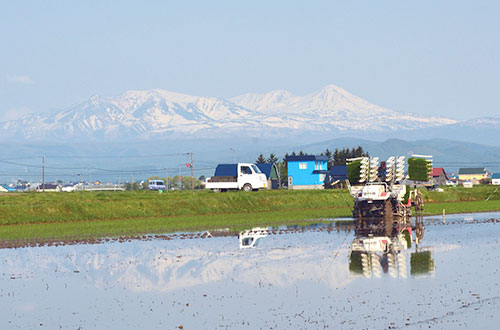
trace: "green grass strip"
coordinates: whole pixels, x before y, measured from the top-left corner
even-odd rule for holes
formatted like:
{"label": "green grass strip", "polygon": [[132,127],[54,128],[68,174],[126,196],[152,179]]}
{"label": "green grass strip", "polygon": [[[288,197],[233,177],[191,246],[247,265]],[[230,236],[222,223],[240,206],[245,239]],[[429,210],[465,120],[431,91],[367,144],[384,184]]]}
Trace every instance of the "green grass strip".
{"label": "green grass strip", "polygon": [[65,240],[124,236],[133,236],[143,234],[202,231],[227,228],[234,232],[259,226],[271,226],[317,222],[320,218],[328,218],[328,219],[350,215],[351,210],[347,208],[339,209],[308,210],[287,212],[287,211],[256,213],[227,214],[184,217],[152,218],[116,220],[98,220],[62,223],[47,223],[1,226],[0,231],[0,240],[17,240],[58,239]]}
{"label": "green grass strip", "polygon": [[[216,194],[208,191],[188,191],[160,194],[147,191],[131,192],[99,192],[0,194],[0,241],[25,240],[76,239],[130,236],[148,233],[167,233],[183,231],[200,231],[227,228],[234,230],[241,230],[259,226],[308,223],[324,218],[350,217],[353,203],[351,196],[344,190],[299,191],[278,190],[247,193],[241,192],[232,192]],[[447,214],[495,211],[500,211],[500,190],[493,186],[478,186],[471,189],[446,187],[444,192],[423,191],[425,202],[425,215],[441,214],[444,208]]]}

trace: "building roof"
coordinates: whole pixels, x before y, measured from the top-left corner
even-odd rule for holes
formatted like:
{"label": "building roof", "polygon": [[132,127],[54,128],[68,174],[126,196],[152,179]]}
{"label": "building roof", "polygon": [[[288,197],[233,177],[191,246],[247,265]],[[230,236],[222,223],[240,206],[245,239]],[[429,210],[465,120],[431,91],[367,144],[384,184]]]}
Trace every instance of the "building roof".
{"label": "building roof", "polygon": [[50,183],[46,183],[44,184],[40,184],[38,187],[38,189],[49,189],[47,190],[52,189],[57,189],[58,187],[58,185],[56,184]]}
{"label": "building roof", "polygon": [[[261,171],[261,172],[265,174],[268,179],[272,176],[272,171],[273,167],[276,167],[276,165],[272,163],[257,163],[256,165]],[[276,172],[277,174],[277,170],[276,168]]]}
{"label": "building roof", "polygon": [[16,189],[11,187],[6,184],[1,184],[2,187],[8,191],[16,191]]}
{"label": "building roof", "polygon": [[500,173],[493,173],[491,178],[494,179],[500,179]]}
{"label": "building roof", "polygon": [[460,168],[459,171],[459,175],[462,174],[466,175],[469,174],[485,174],[486,172],[487,171],[483,168]]}
{"label": "building roof", "polygon": [[288,162],[307,161],[324,161],[324,162],[328,161],[328,157],[323,155],[305,155],[301,156],[286,156],[286,161]]}
{"label": "building roof", "polygon": [[332,166],[330,170],[330,175],[335,177],[336,176],[348,177],[347,176],[347,166],[345,165],[334,165],[336,166]]}
{"label": "building roof", "polygon": [[347,166],[345,165],[335,165],[330,168],[329,173],[330,177],[334,180],[338,180],[342,181],[347,179]]}
{"label": "building roof", "polygon": [[447,175],[444,169],[445,168],[433,168],[432,171],[432,177],[438,177],[442,175],[443,173],[446,178],[447,178]]}

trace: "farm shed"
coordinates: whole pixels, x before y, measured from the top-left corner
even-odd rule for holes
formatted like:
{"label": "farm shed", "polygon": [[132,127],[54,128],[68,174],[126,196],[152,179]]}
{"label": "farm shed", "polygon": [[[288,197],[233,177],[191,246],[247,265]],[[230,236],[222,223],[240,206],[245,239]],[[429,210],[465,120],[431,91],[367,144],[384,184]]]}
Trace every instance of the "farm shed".
{"label": "farm shed", "polygon": [[280,178],[278,169],[275,163],[256,163],[257,167],[261,170],[261,172],[265,174],[267,179],[267,185],[268,189],[278,189],[279,187]]}

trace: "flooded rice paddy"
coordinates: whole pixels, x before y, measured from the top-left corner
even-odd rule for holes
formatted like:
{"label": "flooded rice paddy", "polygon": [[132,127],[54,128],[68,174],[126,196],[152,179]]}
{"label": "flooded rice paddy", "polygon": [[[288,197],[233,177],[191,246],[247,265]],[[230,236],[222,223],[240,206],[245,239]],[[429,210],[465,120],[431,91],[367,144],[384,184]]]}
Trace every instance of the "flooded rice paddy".
{"label": "flooded rice paddy", "polygon": [[96,244],[32,247],[0,250],[0,329],[286,329],[331,329],[466,328],[497,329],[500,318],[500,222],[500,212],[447,216],[445,225],[440,217],[425,218],[426,229],[423,242],[417,248],[414,243],[408,248],[392,253],[385,251],[362,253],[360,258],[353,258],[356,240],[352,228],[326,222],[308,227],[258,228],[238,236],[222,232],[161,236],[155,239],[113,241]]}

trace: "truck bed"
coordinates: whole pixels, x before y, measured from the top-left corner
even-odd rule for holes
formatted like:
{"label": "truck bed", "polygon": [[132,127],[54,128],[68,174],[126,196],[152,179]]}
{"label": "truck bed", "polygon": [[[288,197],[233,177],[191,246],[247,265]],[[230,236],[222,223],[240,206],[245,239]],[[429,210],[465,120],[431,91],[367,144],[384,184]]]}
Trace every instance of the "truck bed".
{"label": "truck bed", "polygon": [[207,181],[207,183],[213,183],[230,182],[237,182],[237,177],[235,176],[216,176],[209,178]]}

